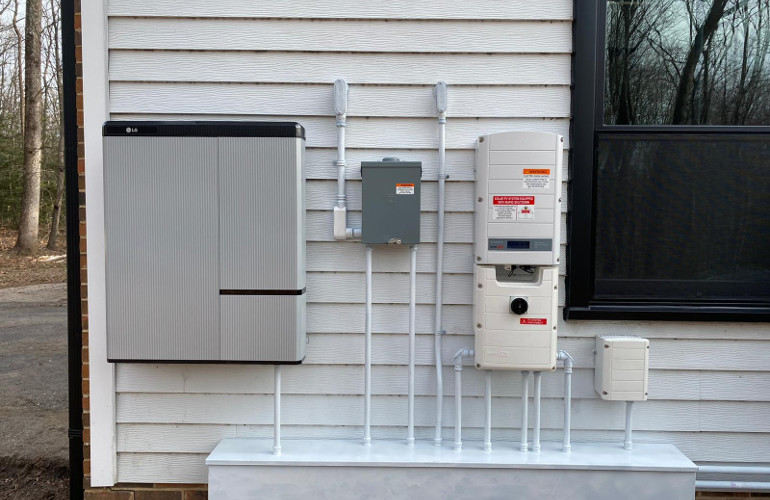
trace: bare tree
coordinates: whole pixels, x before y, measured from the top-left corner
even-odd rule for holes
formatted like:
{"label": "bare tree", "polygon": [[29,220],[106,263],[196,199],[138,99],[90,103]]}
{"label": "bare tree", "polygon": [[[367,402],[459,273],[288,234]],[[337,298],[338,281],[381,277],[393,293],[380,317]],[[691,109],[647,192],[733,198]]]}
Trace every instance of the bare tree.
{"label": "bare tree", "polygon": [[58,165],[57,174],[57,184],[52,216],[51,227],[48,239],[47,248],[52,250],[56,249],[65,183],[64,146],[63,121],[63,95],[62,66],[60,53],[59,34],[58,3],[56,0],[51,0],[50,8],[51,12],[52,38],[54,59],[54,71],[55,75],[59,108],[59,131],[57,154]]}
{"label": "bare tree", "polygon": [[22,197],[22,209],[16,246],[18,250],[33,252],[37,250],[39,225],[41,169],[42,165],[42,96],[41,53],[42,23],[42,0],[26,0],[25,38],[25,116],[24,139],[24,193]]}
{"label": "bare tree", "polygon": [[24,137],[25,115],[25,111],[23,67],[22,63],[23,59],[24,38],[19,27],[18,11],[19,9],[19,0],[14,0],[14,4],[13,19],[12,23],[14,32],[16,36],[17,42],[16,46],[17,52],[16,62],[17,64],[17,80],[19,95],[18,94],[19,102],[20,124],[21,136]]}
{"label": "bare tree", "polygon": [[680,124],[685,123],[687,107],[686,104],[690,97],[693,86],[696,67],[703,52],[706,41],[709,40],[718,27],[720,21],[723,17],[727,0],[714,0],[710,9],[708,16],[702,25],[698,27],[692,44],[688,52],[677,91],[672,114],[672,124]]}

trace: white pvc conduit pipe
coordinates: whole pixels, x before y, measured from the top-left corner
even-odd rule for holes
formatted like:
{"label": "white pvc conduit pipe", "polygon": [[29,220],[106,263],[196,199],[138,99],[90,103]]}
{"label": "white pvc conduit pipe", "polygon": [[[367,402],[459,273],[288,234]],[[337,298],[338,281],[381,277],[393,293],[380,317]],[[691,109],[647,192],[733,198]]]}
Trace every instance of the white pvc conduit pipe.
{"label": "white pvc conduit pipe", "polygon": [[407,444],[413,446],[415,441],[414,434],[414,404],[415,382],[416,317],[416,286],[417,246],[413,244],[410,248],[410,289],[409,312],[409,352],[408,385],[408,421]]}
{"label": "white pvc conduit pipe", "polygon": [[445,140],[446,113],[448,104],[447,99],[447,87],[445,82],[439,80],[434,89],[438,114],[439,136],[438,201],[436,274],[435,303],[435,314],[434,323],[435,327],[434,340],[435,363],[436,369],[436,420],[434,440],[434,445],[440,446],[442,441],[443,384],[442,369],[442,336],[444,332],[442,324],[443,286],[443,257],[444,235],[444,205],[446,173],[445,158],[446,145]]}
{"label": "white pvc conduit pipe", "polygon": [[274,455],[281,455],[281,365],[274,365],[274,443],[272,451]]}
{"label": "white pvc conduit pipe", "polygon": [[486,408],[485,417],[484,442],[484,451],[491,451],[492,448],[491,443],[491,427],[492,405],[492,388],[491,371],[486,369],[485,376],[485,404]]}
{"label": "white pvc conduit pipe", "polygon": [[455,412],[455,438],[453,446],[455,450],[461,450],[462,446],[462,440],[461,436],[462,430],[462,382],[461,378],[462,372],[462,361],[460,358],[455,364]]}
{"label": "white pvc conduit pipe", "polygon": [[[696,490],[707,491],[749,491],[766,492],[770,491],[770,482],[723,481],[701,480],[696,480]],[[757,475],[770,475],[770,467],[760,466],[698,466],[698,473],[713,474]]]}
{"label": "white pvc conduit pipe", "polygon": [[521,434],[520,451],[525,452],[528,450],[528,403],[529,397],[528,393],[529,379],[530,371],[521,371],[522,378],[521,399],[522,405],[521,428]]}
{"label": "white pvc conduit pipe", "polygon": [[462,361],[464,357],[470,357],[474,355],[474,350],[467,348],[462,348],[455,354],[454,359],[455,385],[455,431],[454,450],[461,450],[462,446],[462,367]]}
{"label": "white pvc conduit pipe", "polygon": [[364,433],[363,444],[370,447],[371,441],[371,346],[372,304],[372,247],[366,246],[366,275],[365,316],[365,377],[364,420]]}
{"label": "white pvc conduit pipe", "polygon": [[741,475],[745,474],[750,475],[770,475],[770,467],[760,466],[698,466],[698,473],[713,474],[732,474]]}
{"label": "white pvc conduit pipe", "polygon": [[539,452],[541,448],[540,439],[541,415],[541,402],[542,372],[536,371],[534,374],[534,409],[535,417],[533,433],[533,452]]}
{"label": "white pvc conduit pipe", "polygon": [[626,401],[626,413],[625,432],[624,449],[629,450],[633,449],[632,434],[632,415],[633,401]]}
{"label": "white pvc conduit pipe", "polygon": [[695,486],[696,490],[705,491],[743,491],[766,492],[770,492],[770,482],[750,482],[728,481],[706,481],[696,480]]}
{"label": "white pvc conduit pipe", "polygon": [[557,360],[564,362],[565,383],[564,390],[564,427],[563,446],[562,450],[566,453],[570,452],[571,448],[570,427],[571,429],[571,379],[574,360],[566,351],[560,350],[557,356]]}
{"label": "white pvc conduit pipe", "polygon": [[345,182],[346,172],[345,134],[346,126],[347,100],[349,89],[348,85],[343,79],[339,79],[334,82],[334,98],[337,133],[337,158],[334,163],[337,167],[338,175],[337,203],[334,209],[333,228],[334,238],[338,240],[361,238],[361,228],[348,228],[347,223],[347,214]]}

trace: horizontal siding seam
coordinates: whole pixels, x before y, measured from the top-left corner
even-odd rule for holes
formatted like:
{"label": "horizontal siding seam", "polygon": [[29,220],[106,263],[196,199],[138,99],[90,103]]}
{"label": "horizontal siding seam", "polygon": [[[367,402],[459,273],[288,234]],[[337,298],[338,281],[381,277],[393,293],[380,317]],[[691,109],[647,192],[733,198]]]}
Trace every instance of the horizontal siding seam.
{"label": "horizontal siding seam", "polygon": [[393,56],[437,56],[444,57],[456,55],[485,57],[506,56],[516,55],[521,56],[544,57],[573,55],[573,51],[531,52],[512,51],[508,52],[471,52],[463,51],[439,52],[379,51],[369,50],[365,51],[319,50],[297,50],[245,49],[194,49],[186,48],[182,49],[172,48],[157,49],[147,48],[116,48],[110,47],[108,52],[133,53],[199,53],[214,54],[218,53],[225,54],[290,54],[294,55],[301,54],[315,55],[319,54],[330,55],[345,55],[354,54],[358,56],[384,55]]}

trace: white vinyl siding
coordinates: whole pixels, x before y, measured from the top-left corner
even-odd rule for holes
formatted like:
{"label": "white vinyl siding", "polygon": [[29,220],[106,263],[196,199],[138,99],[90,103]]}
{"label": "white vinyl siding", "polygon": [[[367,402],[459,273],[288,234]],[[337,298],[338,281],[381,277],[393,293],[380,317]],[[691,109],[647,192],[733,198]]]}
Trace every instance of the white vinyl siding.
{"label": "white vinyl siding", "polygon": [[[331,212],[336,196],[336,138],[332,82],[343,77],[350,85],[347,137],[349,221],[360,226],[360,162],[390,156],[423,161],[422,242],[418,249],[417,314],[416,438],[432,437],[434,417],[433,327],[437,202],[437,122],[432,87],[439,79],[448,82],[446,234],[444,294],[445,362],[461,347],[472,347],[473,148],[478,135],[511,130],[552,131],[563,135],[569,148],[572,23],[572,1],[394,1],[382,2],[293,0],[286,2],[245,2],[241,0],[109,0],[109,109],[113,119],[291,120],[303,124],[307,134],[308,344],[305,364],[283,368],[284,438],[359,438],[362,434],[363,406],[364,248],[360,243],[333,241]],[[593,352],[595,334],[636,334],[651,338],[649,401],[635,405],[635,441],[674,443],[695,461],[767,461],[770,454],[770,344],[765,326],[746,324],[622,322],[560,322],[560,345],[576,358],[573,412],[573,440],[622,442],[623,404],[599,400],[593,391]],[[270,366],[118,364],[116,368],[117,470],[118,482],[206,482],[204,458],[223,436],[271,436],[273,371]],[[406,436],[408,253],[406,248],[377,248],[373,256],[373,439],[400,439]],[[518,440],[519,373],[494,373],[493,439]],[[464,437],[480,440],[483,426],[483,373],[464,370]],[[543,376],[543,438],[557,440],[561,437],[562,370]],[[567,152],[565,148],[562,238],[566,242]],[[453,405],[445,400],[445,437],[452,435]],[[561,249],[560,303],[564,301],[565,245]],[[444,370],[446,396],[453,395],[451,366]]]}

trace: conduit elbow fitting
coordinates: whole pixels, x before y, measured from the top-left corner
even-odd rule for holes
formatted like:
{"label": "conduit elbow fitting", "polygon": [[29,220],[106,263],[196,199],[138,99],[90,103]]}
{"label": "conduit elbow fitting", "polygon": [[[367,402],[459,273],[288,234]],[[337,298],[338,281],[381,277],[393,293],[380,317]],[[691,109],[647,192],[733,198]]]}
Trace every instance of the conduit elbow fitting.
{"label": "conduit elbow fitting", "polygon": [[563,350],[559,350],[557,356],[557,361],[564,361],[564,367],[565,373],[571,373],[574,365],[574,358],[567,352]]}
{"label": "conduit elbow fitting", "polygon": [[459,350],[455,355],[453,359],[454,361],[454,367],[455,371],[462,371],[462,359],[465,357],[470,357],[474,355],[474,350],[466,347]]}

